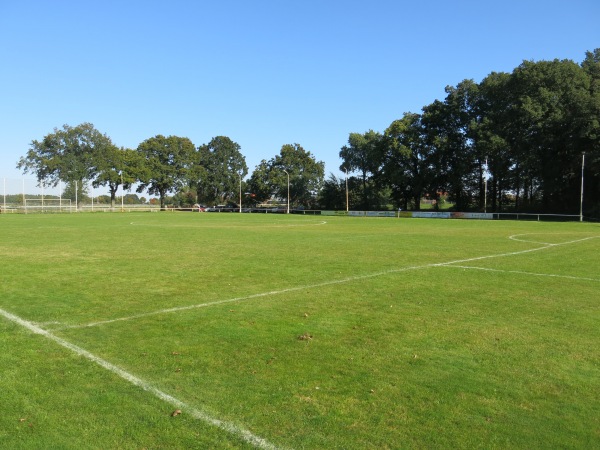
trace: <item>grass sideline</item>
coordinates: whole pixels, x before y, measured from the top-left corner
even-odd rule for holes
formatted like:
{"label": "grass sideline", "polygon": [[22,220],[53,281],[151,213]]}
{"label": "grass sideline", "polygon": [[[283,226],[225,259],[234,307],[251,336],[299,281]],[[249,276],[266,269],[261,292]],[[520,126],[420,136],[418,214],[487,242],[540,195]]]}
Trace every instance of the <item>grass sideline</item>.
{"label": "grass sideline", "polygon": [[[315,217],[247,214],[97,214],[0,216],[1,309],[131,374],[154,388],[186,403],[178,416],[171,415],[177,407],[52,340],[0,315],[0,405],[0,448],[254,448],[244,429],[276,448],[592,448],[600,446],[600,323],[598,262],[600,227],[594,224],[412,219]],[[223,422],[227,431],[194,416],[194,411]]]}

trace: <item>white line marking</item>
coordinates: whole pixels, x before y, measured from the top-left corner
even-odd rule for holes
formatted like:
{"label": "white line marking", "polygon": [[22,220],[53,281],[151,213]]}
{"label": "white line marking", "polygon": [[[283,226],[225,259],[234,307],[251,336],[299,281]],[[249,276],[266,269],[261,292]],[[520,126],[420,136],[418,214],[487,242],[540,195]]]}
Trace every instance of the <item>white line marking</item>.
{"label": "white line marking", "polygon": [[417,270],[464,263],[486,259],[518,255],[542,250],[557,246],[566,245],[600,237],[600,236],[594,236],[556,244],[546,244],[541,247],[513,252],[469,258],[440,263],[435,263],[388,270],[369,274],[361,275],[309,285],[300,286],[245,296],[192,305],[163,309],[135,315],[85,324],[73,325],[56,328],[54,330],[60,330],[78,328],[84,328],[124,321],[127,321],[150,316],[176,312],[230,303],[237,302],[298,291],[307,289],[311,289],[356,281],[413,270]]}
{"label": "white line marking", "polygon": [[208,424],[219,428],[233,435],[242,439],[260,449],[271,450],[277,449],[277,447],[264,439],[235,424],[217,419],[198,409],[192,407],[178,399],[158,389],[147,382],[135,376],[115,365],[93,354],[86,350],[58,337],[34,324],[4,310],[0,308],[0,315],[13,322],[29,330],[34,333],[45,337],[81,356],[95,363],[145,391],[152,393],[153,395],[177,408],[187,411],[191,416]]}
{"label": "white line marking", "polygon": [[569,233],[527,233],[523,234],[518,234],[509,236],[509,239],[519,242],[539,244],[540,245],[546,245],[551,246],[567,244],[571,243],[578,242],[582,240],[592,239],[600,237],[600,236],[594,236],[585,238],[578,240],[561,243],[553,244],[554,243],[543,242],[525,239],[520,239],[521,236],[528,236],[551,235],[555,236],[558,235],[571,234]]}
{"label": "white line marking", "polygon": [[584,277],[573,276],[554,274],[549,274],[529,272],[524,271],[510,270],[506,270],[490,268],[478,267],[474,266],[452,265],[446,266],[448,267],[477,270],[488,271],[493,272],[510,273],[515,274],[537,276],[544,277],[563,278],[575,280],[590,281],[596,282],[600,282],[600,279]]}
{"label": "white line marking", "polygon": [[297,227],[314,226],[325,225],[329,222],[323,220],[312,223],[287,223],[283,221],[278,221],[268,224],[260,224],[250,223],[246,224],[222,226],[213,222],[208,223],[204,222],[194,224],[190,223],[173,225],[174,224],[152,224],[136,222],[130,222],[129,225],[134,226],[169,228],[212,228],[216,227],[223,228],[252,228],[258,226],[262,228],[278,228]]}

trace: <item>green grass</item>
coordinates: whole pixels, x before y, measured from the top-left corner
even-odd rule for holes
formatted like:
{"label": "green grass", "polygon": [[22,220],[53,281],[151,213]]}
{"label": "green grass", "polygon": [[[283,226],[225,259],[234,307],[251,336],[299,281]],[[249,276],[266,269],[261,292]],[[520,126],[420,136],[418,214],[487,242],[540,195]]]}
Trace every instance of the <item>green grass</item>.
{"label": "green grass", "polygon": [[[596,448],[600,446],[600,277],[599,273],[600,227],[595,224],[327,217],[237,214],[138,213],[0,216],[0,308],[36,325],[112,364],[190,406],[175,418],[170,415],[176,407],[53,341],[0,315],[0,448],[253,448],[238,432],[231,433],[195,418],[192,409],[242,428],[281,448]],[[214,302],[208,306],[164,312],[159,311]],[[543,243],[563,244],[525,253]],[[434,264],[473,259],[440,267]]]}

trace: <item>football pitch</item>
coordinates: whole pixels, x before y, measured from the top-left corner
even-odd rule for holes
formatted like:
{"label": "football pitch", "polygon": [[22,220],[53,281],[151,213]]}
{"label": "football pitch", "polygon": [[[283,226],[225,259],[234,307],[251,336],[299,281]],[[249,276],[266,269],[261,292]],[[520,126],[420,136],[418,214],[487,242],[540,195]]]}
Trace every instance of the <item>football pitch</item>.
{"label": "football pitch", "polygon": [[0,448],[121,449],[199,448],[322,449],[467,448],[600,448],[600,228],[599,224],[301,216],[295,214],[171,213],[115,213],[0,215]]}

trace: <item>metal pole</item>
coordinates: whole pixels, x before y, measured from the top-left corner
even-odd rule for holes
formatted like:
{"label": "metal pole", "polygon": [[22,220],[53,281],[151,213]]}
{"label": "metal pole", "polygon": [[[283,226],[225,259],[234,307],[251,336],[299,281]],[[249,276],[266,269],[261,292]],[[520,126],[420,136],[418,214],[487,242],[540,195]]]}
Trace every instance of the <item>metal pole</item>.
{"label": "metal pole", "polygon": [[287,175],[287,214],[291,213],[290,212],[290,181],[289,174],[284,168],[284,171]]}
{"label": "metal pole", "polygon": [[487,175],[488,169],[488,161],[486,157],[486,164],[485,162],[486,168],[486,172],[484,175],[484,213],[487,213],[487,185],[488,179]]}
{"label": "metal pole", "polygon": [[239,212],[242,213],[242,176],[240,172],[239,177],[240,178],[239,185]]}
{"label": "metal pole", "polygon": [[347,169],[345,169],[346,177],[345,176],[346,194],[346,212],[348,215],[349,209],[349,204],[348,185],[348,174]]}
{"label": "metal pole", "polygon": [[583,222],[583,206],[584,186],[584,177],[585,157],[585,152],[583,152],[582,157],[581,178],[581,182],[580,203],[580,222]]}
{"label": "metal pole", "polygon": [[484,213],[487,213],[487,177],[484,182],[484,202]]}
{"label": "metal pole", "polygon": [[121,205],[121,212],[125,211],[124,210],[124,191],[123,180],[122,171],[120,175],[121,179],[122,194]]}

